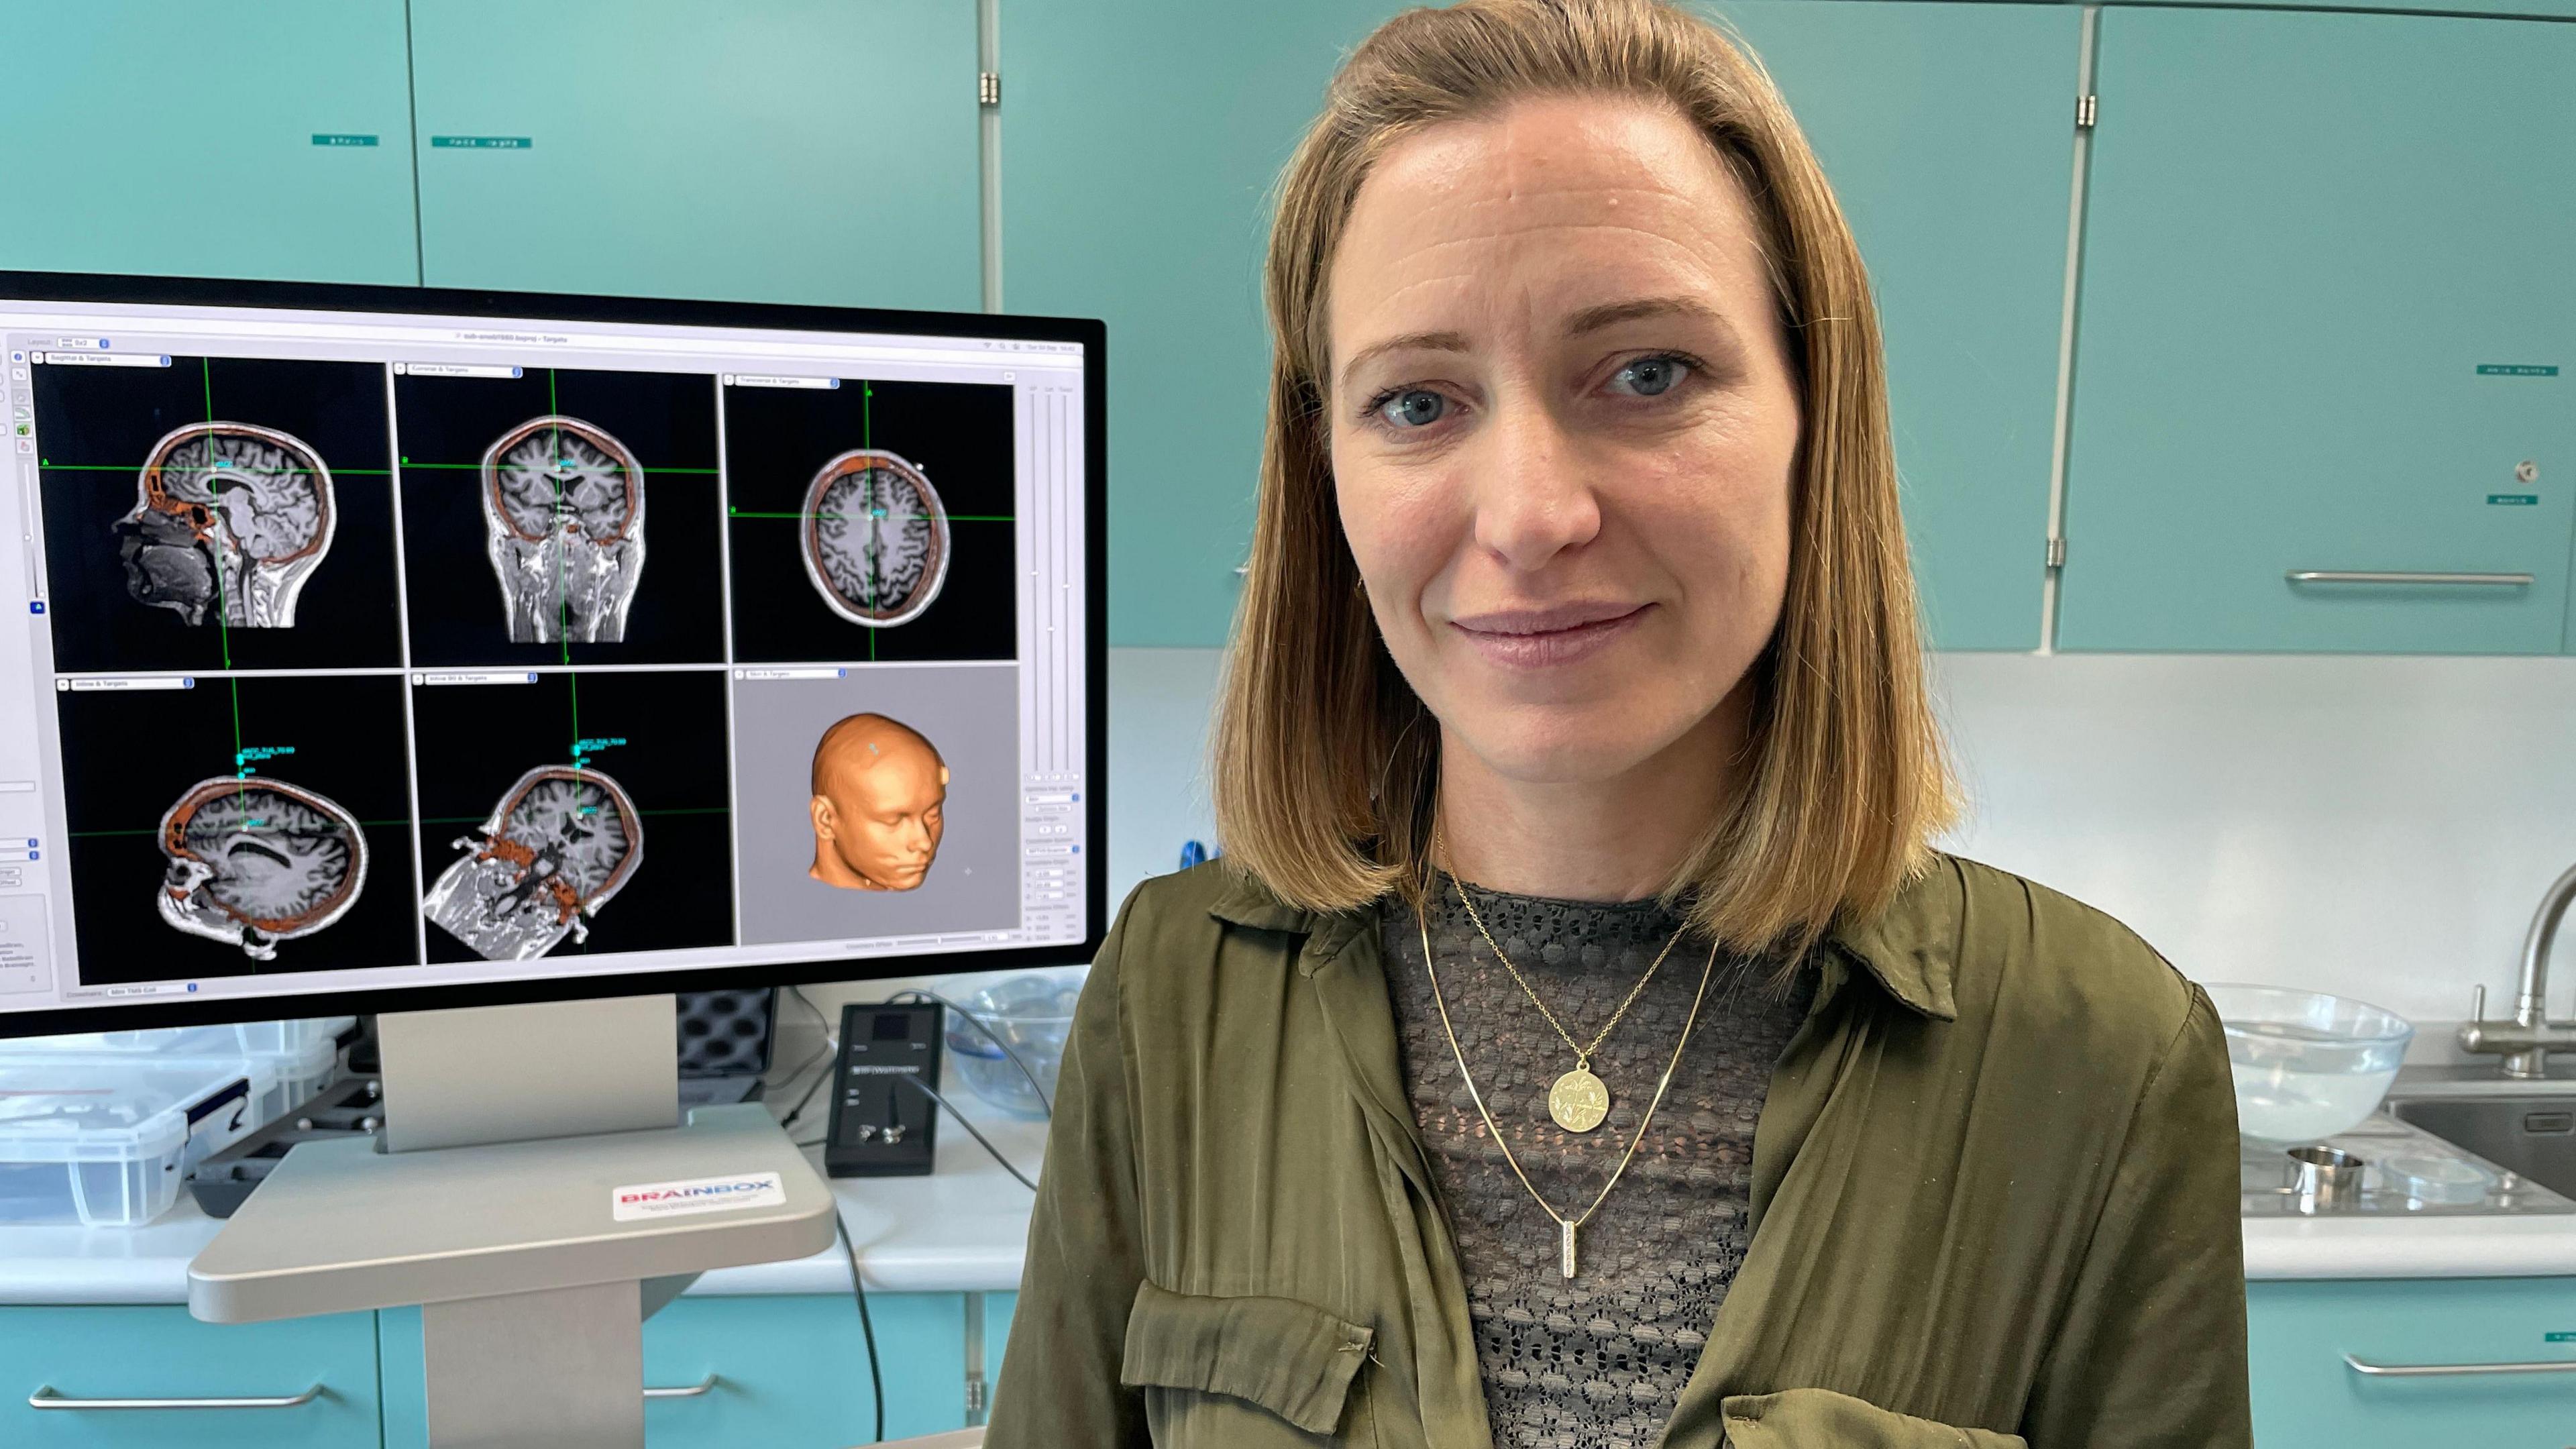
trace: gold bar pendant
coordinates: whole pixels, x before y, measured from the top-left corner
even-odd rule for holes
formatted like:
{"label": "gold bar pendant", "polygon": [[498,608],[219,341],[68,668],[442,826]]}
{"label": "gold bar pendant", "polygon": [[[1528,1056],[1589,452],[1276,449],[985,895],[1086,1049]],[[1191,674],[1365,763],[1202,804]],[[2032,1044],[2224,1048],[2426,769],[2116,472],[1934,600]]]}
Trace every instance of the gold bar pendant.
{"label": "gold bar pendant", "polygon": [[1563,1277],[1570,1280],[1576,1276],[1576,1243],[1577,1223],[1571,1220],[1560,1219],[1561,1233],[1561,1264]]}

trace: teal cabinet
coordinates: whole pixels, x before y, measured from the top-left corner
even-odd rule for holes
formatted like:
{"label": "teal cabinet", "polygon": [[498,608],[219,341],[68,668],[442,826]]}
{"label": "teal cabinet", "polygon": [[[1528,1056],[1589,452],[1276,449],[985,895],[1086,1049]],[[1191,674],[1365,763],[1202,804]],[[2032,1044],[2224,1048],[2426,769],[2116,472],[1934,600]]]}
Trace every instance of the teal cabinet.
{"label": "teal cabinet", "polygon": [[[374,1449],[380,1444],[376,1316],[363,1313],[250,1325],[205,1325],[176,1305],[8,1308],[0,1319],[0,1443],[16,1449],[154,1449],[179,1444],[201,1449]],[[36,1409],[28,1400],[41,1392],[67,1399],[297,1399],[318,1388],[309,1400],[288,1405],[176,1409]]]}
{"label": "teal cabinet", "polygon": [[7,225],[0,228],[0,268],[409,284],[417,282],[403,0],[281,0],[215,5],[198,0],[87,0],[75,5],[15,0],[0,6],[0,136],[6,136]]}
{"label": "teal cabinet", "polygon": [[[2576,17],[2576,0],[2336,0],[2330,8],[2320,0],[2307,8],[2394,11],[2440,12],[2498,16]],[[2114,5],[2207,5],[2264,8],[2284,8],[2284,0],[2109,0]],[[2066,0],[2068,4],[2084,0]]]}
{"label": "teal cabinet", "polygon": [[[2566,84],[2576,73],[2576,26],[2418,16],[2112,8],[2103,12],[2081,293],[2059,642],[2065,649],[2552,653],[2562,648],[2576,467],[2576,286],[2565,243],[2576,227],[2576,136],[2566,124]],[[2391,582],[2293,580],[2304,572],[2401,575]],[[2530,582],[2438,582],[2446,573]]]}
{"label": "teal cabinet", "polygon": [[2495,1279],[2257,1282],[2249,1285],[2249,1344],[2256,1444],[2262,1449],[2408,1449],[2431,1445],[2477,1445],[2484,1449],[2561,1449],[2576,1438],[2576,1374],[2370,1377],[2346,1364],[2345,1354],[2378,1367],[2576,1361],[2576,1278]]}
{"label": "teal cabinet", "polygon": [[1270,216],[1267,196],[1343,54],[1402,4],[1394,0],[1318,0],[1224,7],[1222,24],[1197,0],[1009,0],[1003,17],[1003,298],[1007,311],[1105,318],[1108,330],[1110,643],[1114,646],[1199,647],[1223,643],[1238,595],[1236,569],[1248,552],[1268,382],[1269,349],[1259,274]]}
{"label": "teal cabinet", "polygon": [[1847,213],[1870,271],[1885,336],[1891,415],[1904,508],[1931,643],[1947,650],[2026,650],[2039,646],[2080,42],[2080,16],[2074,8],[1966,3],[1817,3],[1813,0],[1750,0],[1719,11],[1756,50],[1791,105]]}
{"label": "teal cabinet", "polygon": [[[866,1343],[853,1299],[845,1295],[681,1297],[645,1322],[643,1334],[645,1387],[665,1391],[646,1400],[646,1432],[650,1449],[726,1449],[754,1443],[770,1449],[837,1449],[871,1441],[873,1426]],[[868,1297],[886,1396],[886,1435],[896,1438],[958,1428],[965,1424],[963,1295],[877,1293]],[[419,1312],[409,1309],[382,1312],[384,1439],[387,1449],[423,1449],[427,1442]]]}
{"label": "teal cabinet", "polygon": [[423,277],[430,285],[964,310],[980,306],[975,0],[471,0],[411,0]]}

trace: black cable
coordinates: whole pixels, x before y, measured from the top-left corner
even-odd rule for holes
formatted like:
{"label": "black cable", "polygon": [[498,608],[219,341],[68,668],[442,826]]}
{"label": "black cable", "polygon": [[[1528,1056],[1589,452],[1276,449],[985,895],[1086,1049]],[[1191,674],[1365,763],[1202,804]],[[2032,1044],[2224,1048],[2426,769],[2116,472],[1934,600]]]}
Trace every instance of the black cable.
{"label": "black cable", "polygon": [[899,1075],[896,1080],[908,1082],[927,1095],[941,1108],[945,1109],[999,1163],[1019,1182],[1033,1192],[1037,1191],[1037,1184],[1024,1174],[1002,1154],[975,1126],[969,1119],[936,1090],[915,1075]]}
{"label": "black cable", "polygon": [[852,1287],[867,1349],[874,1415],[874,1442],[883,1442],[885,1435],[884,1405],[881,1370],[877,1345],[874,1337],[870,1312],[854,1244],[835,1206],[836,1235],[844,1248],[851,1275]]}
{"label": "black cable", "polygon": [[[813,1012],[824,1028],[825,1039],[821,1048],[790,1074],[787,1080],[791,1083],[809,1066],[832,1056],[838,1048],[828,1018],[798,987],[788,987],[788,991]],[[782,1128],[792,1126],[811,1103],[815,1094],[833,1074],[832,1066],[827,1062],[823,1069],[814,1077],[796,1103],[778,1122]]]}
{"label": "black cable", "polygon": [[1040,1101],[1046,1117],[1051,1120],[1052,1106],[1049,1095],[1037,1076],[1010,1046],[971,1010],[940,994],[919,988],[912,988],[895,994],[889,1001],[897,1001],[907,997],[919,997],[938,1002],[974,1027],[997,1046],[1026,1079]]}

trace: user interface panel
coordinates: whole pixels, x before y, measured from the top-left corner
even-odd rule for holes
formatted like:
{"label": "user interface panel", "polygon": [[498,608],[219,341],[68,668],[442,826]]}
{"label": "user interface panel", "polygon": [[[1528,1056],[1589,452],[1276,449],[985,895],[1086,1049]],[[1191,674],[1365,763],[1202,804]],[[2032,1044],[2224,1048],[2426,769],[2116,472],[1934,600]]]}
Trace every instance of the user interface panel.
{"label": "user interface panel", "polygon": [[16,536],[0,564],[0,1013],[181,995],[270,995],[1081,944],[1087,935],[1085,370],[1080,342],[163,304],[0,301],[1,513]]}

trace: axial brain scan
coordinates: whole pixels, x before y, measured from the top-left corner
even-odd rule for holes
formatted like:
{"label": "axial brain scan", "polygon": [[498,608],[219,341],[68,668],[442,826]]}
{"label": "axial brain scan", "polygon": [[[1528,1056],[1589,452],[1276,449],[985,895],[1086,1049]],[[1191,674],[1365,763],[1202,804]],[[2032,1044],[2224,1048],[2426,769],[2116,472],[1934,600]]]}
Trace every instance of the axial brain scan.
{"label": "axial brain scan", "polygon": [[209,778],[192,787],[163,815],[158,839],[169,866],[157,902],[164,921],[183,932],[237,945],[254,960],[274,960],[276,942],[311,935],[336,922],[359,897],[367,871],[368,851],[357,821],[340,805],[314,792],[275,779],[224,777]]}
{"label": "axial brain scan", "polygon": [[862,449],[842,453],[824,465],[808,487],[803,513],[803,556],[809,579],[832,611],[851,622],[874,627],[898,625],[917,617],[935,600],[944,581],[949,559],[949,522],[935,490],[920,468],[891,451]]}
{"label": "axial brain scan", "polygon": [[513,642],[621,642],[644,562],[644,470],[623,443],[593,424],[550,414],[519,424],[494,441],[482,457],[482,499],[490,560],[501,588],[509,636]]}
{"label": "axial brain scan", "polygon": [[588,921],[630,878],[642,859],[643,840],[639,814],[619,783],[594,769],[549,765],[528,771],[506,792],[476,836],[458,838],[454,846],[468,853],[449,866],[423,900],[428,919],[489,960],[527,960],[546,954],[569,933],[579,942],[588,939]]}
{"label": "axial brain scan", "polygon": [[242,423],[210,422],[179,427],[158,440],[140,472],[136,507],[114,525],[130,594],[139,604],[176,611],[190,626],[205,623],[210,604],[223,627],[284,628],[294,625],[297,596],[330,547],[336,524],[332,479],[323,461],[307,444],[284,432]]}

